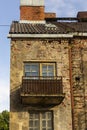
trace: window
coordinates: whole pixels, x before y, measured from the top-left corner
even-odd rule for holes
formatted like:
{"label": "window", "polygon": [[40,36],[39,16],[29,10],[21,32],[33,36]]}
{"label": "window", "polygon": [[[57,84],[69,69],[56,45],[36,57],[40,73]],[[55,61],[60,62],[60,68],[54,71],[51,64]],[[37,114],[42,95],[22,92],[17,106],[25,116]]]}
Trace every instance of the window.
{"label": "window", "polygon": [[50,112],[38,112],[30,113],[29,116],[29,130],[53,130],[52,119],[53,115],[52,117],[52,112],[48,111]]}
{"label": "window", "polygon": [[38,77],[46,78],[44,77],[48,78],[46,77],[50,78],[53,78],[55,75],[55,63],[25,63],[25,76],[28,76],[30,78],[40,78]]}
{"label": "window", "polygon": [[53,63],[49,63],[45,64],[47,63],[42,63],[41,66],[41,70],[42,68],[41,72],[41,76],[54,76],[55,74],[55,67]]}
{"label": "window", "polygon": [[35,76],[39,76],[39,64],[37,63],[27,63],[29,64],[25,64],[25,76],[33,76],[31,77]]}

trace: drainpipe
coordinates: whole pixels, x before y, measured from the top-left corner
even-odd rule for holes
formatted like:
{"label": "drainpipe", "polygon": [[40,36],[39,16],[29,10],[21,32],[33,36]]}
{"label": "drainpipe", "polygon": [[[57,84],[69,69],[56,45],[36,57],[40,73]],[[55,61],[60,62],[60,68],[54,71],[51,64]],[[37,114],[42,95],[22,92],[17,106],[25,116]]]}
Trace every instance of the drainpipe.
{"label": "drainpipe", "polygon": [[[69,70],[70,80],[70,86],[71,98],[71,102],[72,116],[72,130],[74,130],[74,100],[73,91],[72,78],[72,62],[71,51],[71,47],[69,45],[69,68],[70,72]],[[71,42],[71,41],[70,40],[70,42]]]}

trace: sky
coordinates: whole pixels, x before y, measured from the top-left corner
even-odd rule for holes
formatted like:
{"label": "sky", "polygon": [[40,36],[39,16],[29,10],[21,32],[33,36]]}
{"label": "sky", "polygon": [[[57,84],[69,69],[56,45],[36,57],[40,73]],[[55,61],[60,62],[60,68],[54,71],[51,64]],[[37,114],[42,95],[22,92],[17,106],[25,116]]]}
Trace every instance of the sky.
{"label": "sky", "polygon": [[[0,9],[0,112],[4,110],[9,110],[10,108],[10,39],[7,38],[7,36],[9,32],[10,26],[12,21],[19,21],[20,17],[20,0],[11,0],[5,1],[7,0],[1,0]],[[55,12],[58,18],[59,17],[76,17],[78,11],[87,11],[87,0],[55,0],[45,0],[45,12]]]}

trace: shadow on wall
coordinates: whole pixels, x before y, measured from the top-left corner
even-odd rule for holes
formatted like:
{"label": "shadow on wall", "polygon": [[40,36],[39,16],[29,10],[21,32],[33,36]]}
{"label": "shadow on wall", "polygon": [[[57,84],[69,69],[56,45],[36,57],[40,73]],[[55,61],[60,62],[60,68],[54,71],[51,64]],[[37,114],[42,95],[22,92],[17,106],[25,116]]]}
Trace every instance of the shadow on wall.
{"label": "shadow on wall", "polygon": [[28,112],[30,110],[46,110],[46,111],[54,107],[54,105],[46,105],[46,106],[43,104],[37,104],[39,105],[35,104],[33,105],[29,104],[31,105],[27,104],[29,105],[23,104],[22,105],[21,92],[21,85],[20,85],[16,87],[14,87],[16,88],[11,90],[10,101],[10,111],[13,112]]}
{"label": "shadow on wall", "polygon": [[21,85],[19,86],[18,86],[11,90],[10,95],[10,111],[13,112],[22,111],[22,107],[23,107],[21,103],[20,90]]}

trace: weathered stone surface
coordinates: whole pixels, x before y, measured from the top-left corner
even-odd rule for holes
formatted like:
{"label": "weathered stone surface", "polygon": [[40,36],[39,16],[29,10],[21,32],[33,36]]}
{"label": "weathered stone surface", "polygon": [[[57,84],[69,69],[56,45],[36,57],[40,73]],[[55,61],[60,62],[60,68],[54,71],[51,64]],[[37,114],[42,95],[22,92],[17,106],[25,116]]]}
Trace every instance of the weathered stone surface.
{"label": "weathered stone surface", "polygon": [[[46,61],[44,62],[55,61],[57,64],[57,75],[63,77],[63,90],[65,94],[65,98],[62,103],[58,106],[51,108],[52,111],[53,109],[54,117],[54,130],[72,130],[72,110],[73,112],[73,124],[74,130],[86,130],[87,128],[87,39],[81,39],[75,38],[70,45],[68,39],[62,40],[57,40],[51,39],[53,40],[45,39],[46,40],[38,39],[35,40],[33,39],[24,40],[20,39],[16,39],[11,41],[11,117],[10,115],[11,121],[11,130],[17,129],[18,130],[27,130],[29,125],[29,113],[27,113],[31,110],[39,110],[41,109],[37,107],[33,108],[30,106],[23,106],[21,103],[20,92],[20,88],[22,81],[22,77],[24,74],[24,61]],[[73,100],[73,104],[71,101],[71,94],[72,92]],[[70,81],[72,80],[72,86],[73,88],[71,90]],[[69,52],[71,48],[71,58]],[[70,77],[70,73],[71,73],[72,78],[71,80]],[[17,124],[15,125],[14,126],[16,120]],[[70,62],[71,59],[71,64]]]}
{"label": "weathered stone surface", "polygon": [[16,123],[11,123],[10,128],[10,130],[19,130],[19,124],[15,122]]}
{"label": "weathered stone surface", "polygon": [[[28,129],[29,123],[29,115],[28,111],[32,109],[33,110],[37,110],[40,108],[33,108],[30,106],[24,106],[21,104],[20,93],[20,88],[22,81],[22,77],[24,73],[24,61],[45,61],[50,62],[48,61],[56,62],[57,66],[57,76],[62,76],[63,78],[63,90],[65,94],[65,98],[63,102],[58,106],[51,108],[52,111],[53,109],[54,117],[54,130],[72,130],[72,124],[71,105],[71,99],[70,86],[69,67],[69,60],[68,39],[62,40],[58,40],[52,39],[54,40],[44,39],[46,40],[38,39],[24,40],[18,39],[16,39],[11,41],[11,122],[15,122],[16,119],[17,123],[19,122],[19,126],[21,126],[16,130]],[[51,109],[46,109],[49,110]],[[11,130],[13,130],[12,128]]]}
{"label": "weathered stone surface", "polygon": [[[83,40],[85,39],[75,39],[74,44],[72,46],[72,58],[71,56],[72,62],[72,77],[73,87],[74,103],[74,129],[77,130],[85,130],[87,127],[87,120],[86,122],[87,118],[86,114],[87,106],[87,98],[86,100],[87,94],[87,86],[86,88],[87,84],[87,39]],[[79,79],[77,78],[75,77],[79,77]]]}

